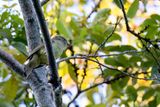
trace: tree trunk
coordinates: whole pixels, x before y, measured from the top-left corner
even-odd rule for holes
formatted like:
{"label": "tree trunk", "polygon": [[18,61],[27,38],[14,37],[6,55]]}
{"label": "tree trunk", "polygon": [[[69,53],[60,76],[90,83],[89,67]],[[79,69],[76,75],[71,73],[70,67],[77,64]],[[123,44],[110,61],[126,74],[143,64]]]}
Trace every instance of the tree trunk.
{"label": "tree trunk", "polygon": [[[47,70],[44,65],[43,67],[39,67],[35,69],[31,72],[30,73],[26,72],[28,70],[25,70],[25,71],[27,75],[26,79],[30,86],[33,91],[33,93],[35,97],[35,99],[39,107],[56,107],[55,104],[55,97],[53,93],[53,89],[51,85],[48,83],[47,74]],[[38,25],[38,20],[37,22],[36,14],[34,10],[33,5],[31,1],[32,0],[19,0],[19,2],[24,19],[25,25],[26,34],[28,43],[29,51],[29,53],[36,47],[41,44],[40,33]]]}

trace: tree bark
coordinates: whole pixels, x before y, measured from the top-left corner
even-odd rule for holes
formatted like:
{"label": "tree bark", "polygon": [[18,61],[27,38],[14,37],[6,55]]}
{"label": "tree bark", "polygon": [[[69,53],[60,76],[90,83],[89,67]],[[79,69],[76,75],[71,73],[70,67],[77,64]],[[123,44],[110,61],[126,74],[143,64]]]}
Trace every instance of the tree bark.
{"label": "tree bark", "polygon": [[[25,71],[27,75],[26,80],[29,84],[32,90],[35,97],[35,99],[39,107],[56,107],[55,104],[55,96],[54,96],[52,87],[49,83],[48,85],[47,72],[47,71],[45,67],[46,66],[42,66],[32,70],[33,71],[29,73]],[[23,16],[25,24],[25,27],[27,39],[29,51],[29,53],[33,51],[32,50],[42,43],[41,40],[40,35],[40,31],[38,26],[38,22],[36,16],[31,0],[19,0],[19,2]]]}

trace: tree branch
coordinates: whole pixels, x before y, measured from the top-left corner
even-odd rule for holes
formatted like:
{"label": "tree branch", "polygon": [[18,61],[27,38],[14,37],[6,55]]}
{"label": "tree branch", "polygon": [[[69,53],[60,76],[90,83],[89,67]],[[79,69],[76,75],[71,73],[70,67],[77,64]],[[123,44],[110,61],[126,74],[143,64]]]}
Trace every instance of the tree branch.
{"label": "tree branch", "polygon": [[50,1],[51,0],[42,0],[41,2],[41,6],[45,5],[46,3]]}
{"label": "tree branch", "polygon": [[[45,66],[41,67],[39,67],[32,70],[32,72],[30,72],[26,79],[33,91],[33,93],[35,97],[36,103],[37,101],[38,106],[43,107],[56,107],[55,104],[55,100],[52,87],[48,84],[48,79],[46,75],[47,71],[45,68]],[[29,52],[32,52],[37,46],[42,44],[40,34],[38,23],[35,11],[32,4],[31,0],[19,0],[19,2],[22,12],[24,18],[26,34],[27,35],[27,39],[29,50]]]}
{"label": "tree branch", "polygon": [[42,43],[41,41],[39,29],[38,23],[35,12],[33,8],[33,5],[30,4],[32,4],[31,0],[24,0],[26,1],[22,0],[19,0],[19,2],[23,16],[25,24],[25,28],[27,40],[28,43],[29,53],[33,52],[31,51],[33,50],[39,45]]}
{"label": "tree branch", "polygon": [[[112,31],[104,40],[100,45],[96,51],[95,54],[95,56],[98,52],[105,44],[111,36],[112,36],[116,29],[118,24],[120,23],[120,19],[118,18],[117,17],[117,21],[113,30]],[[104,33],[105,33],[105,32],[104,31]]]}
{"label": "tree branch", "polygon": [[20,75],[20,76],[25,77],[24,66],[19,63],[16,59],[13,59],[15,58],[1,49],[0,50],[0,59],[8,66],[14,71]]}
{"label": "tree branch", "polygon": [[[69,107],[71,103],[72,103],[78,98],[81,93],[82,95],[82,93],[92,89],[103,84],[110,84],[122,78],[124,78],[128,76],[124,74],[122,74],[112,79],[108,79],[103,81],[103,82],[96,84],[83,90],[81,90],[78,92],[77,93],[73,99],[68,103],[67,107]],[[136,75],[142,74],[146,74],[150,72],[139,72],[141,73],[137,73],[131,74],[135,76]]]}
{"label": "tree branch", "polygon": [[98,2],[92,10],[87,17],[88,20],[90,17],[93,13],[93,12],[97,11],[97,9],[99,6],[102,0],[99,0]]}
{"label": "tree branch", "polygon": [[56,105],[58,107],[62,107],[62,90],[61,81],[59,77],[57,69],[56,62],[54,55],[54,54],[53,50],[54,51],[52,47],[51,40],[48,28],[46,23],[45,20],[44,14],[43,14],[39,0],[32,0],[33,5],[36,12],[39,23],[43,37],[45,45],[47,55],[49,63],[49,67],[51,72],[51,77],[49,81],[53,86],[55,94],[56,99],[55,97]]}
{"label": "tree branch", "polygon": [[[157,58],[156,59],[156,55],[155,57],[154,55],[147,47],[143,42],[146,41],[144,42],[148,43],[152,44],[151,40],[146,38],[141,37],[140,33],[141,34],[141,32],[139,33],[137,33],[133,30],[131,30],[131,29],[128,22],[127,16],[125,11],[124,6],[122,2],[122,0],[119,0],[120,5],[123,13],[124,18],[127,31],[132,34],[139,39],[148,52],[153,58],[159,67],[160,65],[160,64]],[[154,45],[153,46],[154,48]]]}
{"label": "tree branch", "polygon": [[148,80],[158,80],[155,78],[143,78],[137,77],[133,75],[130,73],[122,71],[112,67],[106,66],[108,65],[103,64],[98,61],[94,60],[90,58],[87,57],[89,56],[72,56],[70,57],[64,58],[58,61],[57,63],[58,63],[72,59],[86,59],[90,61],[94,62],[108,69],[117,71],[122,73],[123,74],[124,74],[130,77],[135,79]]}
{"label": "tree branch", "polygon": [[57,88],[60,84],[57,68],[55,59],[53,50],[51,42],[51,40],[49,32],[47,25],[45,21],[45,18],[41,8],[39,0],[32,0],[37,16],[38,20],[39,20],[39,24],[41,29],[41,31],[43,35],[44,40],[47,54],[49,63],[49,66],[52,73],[51,76],[51,83],[53,84],[54,88]]}

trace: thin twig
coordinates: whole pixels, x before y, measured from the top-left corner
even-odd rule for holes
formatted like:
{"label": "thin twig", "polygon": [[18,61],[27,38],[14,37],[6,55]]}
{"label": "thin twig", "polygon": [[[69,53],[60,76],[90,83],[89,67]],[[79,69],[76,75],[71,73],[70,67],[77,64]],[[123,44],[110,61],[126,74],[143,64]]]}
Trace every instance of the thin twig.
{"label": "thin twig", "polygon": [[78,92],[72,100],[68,103],[67,107],[70,107],[70,104],[74,102],[76,98],[80,95],[81,92]]}
{"label": "thin twig", "polygon": [[[98,52],[105,44],[111,36],[112,36],[116,29],[118,24],[119,24],[120,20],[118,18],[117,21],[113,30],[112,31],[105,39],[100,45],[96,51],[95,54],[95,56]],[[105,33],[105,32],[104,31],[104,33]]]}
{"label": "thin twig", "polygon": [[[83,71],[84,73],[81,81],[79,87],[80,85],[80,90],[82,86],[82,85],[87,74],[86,75],[88,66],[88,60],[85,59],[85,61]],[[92,50],[93,44],[92,42],[87,56],[92,53]]]}
{"label": "thin twig", "polygon": [[[130,50],[128,51],[120,52],[116,54],[112,54],[98,55],[93,55],[91,54],[87,56],[90,57],[94,57],[92,58],[97,57],[105,58],[111,56],[117,56],[127,54],[136,54],[141,53],[146,51],[147,50],[138,51],[134,50]],[[74,56],[86,56],[88,55],[82,54],[77,54]]]}
{"label": "thin twig", "polygon": [[[140,33],[136,33],[135,31],[131,30],[130,26],[129,25],[126,13],[123,5],[122,0],[119,0],[123,14],[125,21],[126,28],[128,32],[129,32],[139,39],[145,48],[149,53],[150,55],[151,53],[151,55],[156,62],[159,67],[160,65],[160,64],[158,60],[157,58],[156,60],[156,57],[154,55],[147,47],[143,42],[143,40],[147,43],[148,42],[152,44],[153,43],[149,40],[151,39],[144,38],[140,36]],[[153,44],[153,46],[154,46],[154,45]]]}
{"label": "thin twig", "polygon": [[15,58],[6,52],[1,49],[0,50],[0,60],[2,60],[2,62],[3,62],[8,66],[14,71],[18,74],[23,77],[25,77],[24,66],[18,62]]}
{"label": "thin twig", "polygon": [[46,3],[50,1],[51,0],[42,0],[41,2],[41,6],[45,5]]}
{"label": "thin twig", "polygon": [[97,9],[99,6],[102,0],[99,0],[99,1],[92,10],[87,17],[88,20],[92,14],[96,11],[97,11]]}
{"label": "thin twig", "polygon": [[108,66],[97,61],[87,57],[88,56],[72,56],[70,57],[64,58],[59,61],[59,62],[66,61],[72,59],[86,59],[96,63],[102,66],[111,70],[117,71],[122,73],[123,74],[127,75],[128,76],[136,79],[149,80],[155,80],[151,78],[142,78],[136,77],[131,74],[127,72],[124,72],[115,68],[111,67]]}
{"label": "thin twig", "polygon": [[[129,75],[122,74],[112,79],[108,79],[103,81],[103,82],[96,84],[85,89],[78,92],[77,93],[74,98],[70,101],[67,107],[69,107],[69,105],[75,101],[78,97],[78,96],[84,92],[85,92],[94,88],[103,84],[110,84],[122,78],[124,78],[128,76]],[[136,75],[142,74],[146,74],[150,72],[139,72],[141,73],[137,73],[131,74],[135,76]]]}

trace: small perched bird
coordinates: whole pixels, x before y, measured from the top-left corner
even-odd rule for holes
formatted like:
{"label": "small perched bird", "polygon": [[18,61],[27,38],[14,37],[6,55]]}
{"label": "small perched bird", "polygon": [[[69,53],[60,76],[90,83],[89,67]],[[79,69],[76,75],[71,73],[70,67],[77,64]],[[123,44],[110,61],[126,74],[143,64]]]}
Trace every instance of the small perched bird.
{"label": "small perched bird", "polygon": [[[47,65],[48,63],[47,53],[46,53],[44,44],[40,44],[42,45],[37,46],[31,53],[29,57],[28,57],[26,62],[24,63],[25,67],[26,70],[29,71],[30,71],[34,68],[38,67],[40,65]],[[64,37],[60,36],[56,36],[54,37],[53,37],[51,41],[52,41],[52,47],[54,51],[52,52],[54,52],[54,56],[56,59],[60,57],[62,55],[63,51],[65,51],[66,50],[68,45],[67,41]]]}

